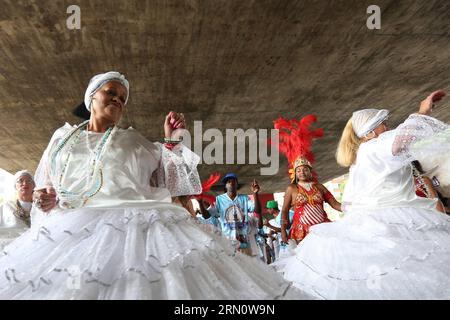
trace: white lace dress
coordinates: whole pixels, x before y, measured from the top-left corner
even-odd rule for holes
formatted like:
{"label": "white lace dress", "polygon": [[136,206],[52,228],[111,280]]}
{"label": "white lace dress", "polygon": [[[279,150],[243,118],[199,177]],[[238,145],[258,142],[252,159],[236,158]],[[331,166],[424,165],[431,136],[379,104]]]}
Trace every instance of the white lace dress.
{"label": "white lace dress", "polygon": [[[47,215],[33,208],[31,229],[4,248],[0,263],[0,299],[245,299],[308,298],[291,287],[282,277],[259,261],[240,254],[235,254],[227,242],[203,230],[183,208],[170,203],[171,196],[201,193],[201,185],[196,168],[199,157],[183,146],[178,146],[172,152],[158,144],[151,143],[133,129],[118,131],[112,138],[102,159],[103,167],[103,185],[99,192],[89,199],[84,207],[76,209],[54,209]],[[63,184],[68,190],[80,190],[86,183],[90,152],[104,135],[82,132],[78,141],[72,148]],[[59,178],[49,174],[52,164],[62,168],[67,158],[69,146],[65,146],[53,163],[50,155],[60,140],[73,128],[67,125],[56,131],[41,161],[36,174],[37,187],[59,184]],[[150,180],[157,181],[155,187],[150,185]]]}
{"label": "white lace dress", "polygon": [[[343,206],[345,214],[344,218],[335,222],[322,224],[312,227],[309,234],[298,246],[294,255],[279,262],[278,267],[284,274],[285,279],[292,281],[299,287],[319,298],[332,299],[450,299],[450,217],[437,211],[435,200],[420,198],[415,195],[410,164],[411,160],[420,159],[429,155],[450,150],[450,130],[448,125],[426,116],[412,115],[396,129],[382,134],[378,138],[362,144],[359,149],[356,162],[350,169],[349,178],[344,194]],[[443,162],[450,161],[447,157]]]}

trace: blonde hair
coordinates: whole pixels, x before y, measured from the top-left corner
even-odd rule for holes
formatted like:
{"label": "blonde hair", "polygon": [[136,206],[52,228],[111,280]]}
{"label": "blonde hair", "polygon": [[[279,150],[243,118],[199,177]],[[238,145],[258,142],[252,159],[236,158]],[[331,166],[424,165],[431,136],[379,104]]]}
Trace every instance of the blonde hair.
{"label": "blonde hair", "polygon": [[358,138],[353,128],[352,122],[352,118],[350,118],[347,123],[344,129],[340,139],[336,153],[336,159],[338,164],[344,167],[348,167],[355,163],[358,149],[363,139]]}

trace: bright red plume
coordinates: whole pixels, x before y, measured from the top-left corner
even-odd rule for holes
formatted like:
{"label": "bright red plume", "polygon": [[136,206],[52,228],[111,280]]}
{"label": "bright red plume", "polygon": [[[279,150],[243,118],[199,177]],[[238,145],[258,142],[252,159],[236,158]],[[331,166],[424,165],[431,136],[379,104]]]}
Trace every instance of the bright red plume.
{"label": "bright red plume", "polygon": [[295,119],[290,120],[282,117],[279,118],[274,121],[274,128],[279,130],[279,139],[278,150],[287,157],[289,164],[289,168],[292,169],[294,161],[299,157],[304,157],[313,165],[315,158],[311,150],[313,140],[324,136],[324,132],[322,128],[314,129],[311,128],[313,124],[317,121],[317,117],[311,113],[299,120]]}

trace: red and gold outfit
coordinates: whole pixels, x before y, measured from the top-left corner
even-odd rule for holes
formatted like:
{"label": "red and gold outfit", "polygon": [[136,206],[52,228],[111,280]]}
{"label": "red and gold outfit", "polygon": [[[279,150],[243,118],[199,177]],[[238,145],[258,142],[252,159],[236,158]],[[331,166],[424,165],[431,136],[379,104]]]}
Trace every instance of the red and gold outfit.
{"label": "red and gold outfit", "polygon": [[423,180],[423,178],[420,178],[414,177],[415,191],[415,192],[417,196],[425,198],[429,198],[429,193]]}
{"label": "red and gold outfit", "polygon": [[317,187],[316,183],[313,183],[309,191],[300,185],[297,185],[298,193],[294,201],[294,214],[292,226],[290,232],[290,238],[295,240],[298,242],[304,239],[309,232],[309,228],[314,225],[325,222],[330,222],[324,209],[323,205],[324,201],[329,202],[335,197],[327,190],[325,194],[322,194],[321,190]]}

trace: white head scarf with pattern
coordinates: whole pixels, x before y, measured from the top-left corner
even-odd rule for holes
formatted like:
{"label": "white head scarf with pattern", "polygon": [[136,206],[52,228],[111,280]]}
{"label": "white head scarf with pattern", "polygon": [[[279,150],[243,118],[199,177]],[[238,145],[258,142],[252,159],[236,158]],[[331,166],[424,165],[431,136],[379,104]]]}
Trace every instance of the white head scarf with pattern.
{"label": "white head scarf with pattern", "polygon": [[385,109],[365,109],[354,112],[352,116],[352,124],[355,134],[360,138],[362,138],[373,130],[389,117],[389,111]]}
{"label": "white head scarf with pattern", "polygon": [[125,78],[125,76],[115,71],[111,71],[105,73],[94,76],[90,81],[85,93],[84,101],[86,108],[90,111],[92,99],[92,96],[105,84],[111,81],[116,81],[122,84],[126,88],[127,92],[125,103],[126,104],[128,100],[129,96],[129,82]]}

